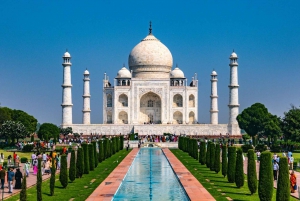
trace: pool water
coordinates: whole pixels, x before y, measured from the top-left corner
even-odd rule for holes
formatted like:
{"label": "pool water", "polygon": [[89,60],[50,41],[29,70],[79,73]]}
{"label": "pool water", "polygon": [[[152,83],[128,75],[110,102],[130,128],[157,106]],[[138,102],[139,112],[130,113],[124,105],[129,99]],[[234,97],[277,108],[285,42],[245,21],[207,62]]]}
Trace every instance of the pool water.
{"label": "pool water", "polygon": [[190,201],[184,189],[181,185],[177,177],[174,173],[170,165],[165,156],[160,148],[141,148],[138,153],[126,175],[114,197],[113,200],[116,201],[151,200],[159,200],[165,201],[169,200],[176,201]]}

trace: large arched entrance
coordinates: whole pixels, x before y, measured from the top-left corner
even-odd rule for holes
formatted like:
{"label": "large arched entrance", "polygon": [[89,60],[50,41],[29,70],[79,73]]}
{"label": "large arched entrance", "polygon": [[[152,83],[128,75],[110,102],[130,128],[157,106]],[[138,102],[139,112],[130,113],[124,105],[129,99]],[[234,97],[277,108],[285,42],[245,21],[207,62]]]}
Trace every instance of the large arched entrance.
{"label": "large arched entrance", "polygon": [[148,92],[141,97],[140,102],[140,108],[139,119],[139,123],[143,124],[146,123],[146,124],[150,123],[160,124],[161,122],[161,98],[156,94],[152,92]]}

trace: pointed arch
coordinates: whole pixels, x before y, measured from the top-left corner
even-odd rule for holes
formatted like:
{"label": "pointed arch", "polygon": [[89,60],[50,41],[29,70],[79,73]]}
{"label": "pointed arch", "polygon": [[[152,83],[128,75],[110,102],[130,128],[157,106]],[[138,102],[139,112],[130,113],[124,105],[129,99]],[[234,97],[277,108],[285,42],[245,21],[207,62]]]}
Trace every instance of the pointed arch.
{"label": "pointed arch", "polygon": [[195,97],[192,93],[189,97],[189,107],[195,107]]}
{"label": "pointed arch", "polygon": [[183,122],[183,116],[181,112],[177,111],[173,114],[173,124],[182,124]]}
{"label": "pointed arch", "polygon": [[183,100],[182,95],[178,94],[176,94],[173,98],[173,107],[182,107],[183,105]]}
{"label": "pointed arch", "polygon": [[112,107],[112,95],[111,94],[107,94],[107,107]]}
{"label": "pointed arch", "polygon": [[122,124],[128,124],[128,116],[127,112],[123,111],[122,110],[119,114],[119,118],[117,119],[119,119],[119,123]]}
{"label": "pointed arch", "polygon": [[189,114],[189,124],[194,124],[195,120],[195,114],[192,110]]}
{"label": "pointed arch", "polygon": [[119,96],[119,100],[117,101],[119,101],[119,105],[122,107],[128,107],[128,96],[126,94],[122,94]]}

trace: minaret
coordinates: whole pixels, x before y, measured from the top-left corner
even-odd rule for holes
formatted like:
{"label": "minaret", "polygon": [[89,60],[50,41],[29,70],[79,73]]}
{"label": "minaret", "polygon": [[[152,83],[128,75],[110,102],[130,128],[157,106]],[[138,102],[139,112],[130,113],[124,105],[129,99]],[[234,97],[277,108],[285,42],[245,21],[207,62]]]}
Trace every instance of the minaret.
{"label": "minaret", "polygon": [[71,65],[72,65],[70,61],[71,59],[71,55],[66,51],[63,56],[63,64],[62,62],[63,70],[63,82],[62,86],[63,90],[62,99],[62,105],[61,103],[62,109],[62,125],[71,125],[72,123],[72,105],[73,107],[72,101],[72,97],[71,90],[72,86],[71,81]]}
{"label": "minaret", "polygon": [[90,106],[90,84],[89,71],[87,70],[85,70],[83,76],[84,74],[84,78],[83,80],[84,84],[83,89],[83,111],[82,109],[83,115],[83,124],[90,124],[90,111],[91,113]]}
{"label": "minaret", "polygon": [[230,60],[230,65],[229,63],[230,69],[230,80],[229,91],[230,95],[229,96],[229,124],[238,124],[236,117],[238,116],[239,112],[238,90],[239,85],[238,84],[238,70],[237,72],[238,65],[237,61],[238,57],[236,53],[233,51],[229,58]]}
{"label": "minaret", "polygon": [[212,71],[211,76],[211,108],[210,112],[211,116],[211,124],[218,124],[218,103],[217,86],[217,75],[216,71]]}

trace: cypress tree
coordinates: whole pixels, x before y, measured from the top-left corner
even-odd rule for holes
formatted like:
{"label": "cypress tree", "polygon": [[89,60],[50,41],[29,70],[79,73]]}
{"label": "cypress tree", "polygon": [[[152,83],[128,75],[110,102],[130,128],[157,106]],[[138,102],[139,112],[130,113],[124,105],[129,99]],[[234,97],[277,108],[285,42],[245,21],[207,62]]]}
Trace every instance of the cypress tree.
{"label": "cypress tree", "polygon": [[54,195],[55,181],[56,167],[55,168],[54,158],[52,161],[51,175],[50,180],[50,195],[52,196]]}
{"label": "cypress tree", "polygon": [[124,146],[124,136],[121,135],[120,138],[120,150],[123,150]]}
{"label": "cypress tree", "polygon": [[215,151],[215,161],[214,166],[214,170],[217,174],[220,170],[220,144],[216,144]]}
{"label": "cypress tree", "polygon": [[99,151],[98,156],[98,162],[101,163],[102,162],[101,155],[101,151],[102,141],[100,140],[96,143],[98,143],[98,147]]}
{"label": "cypress tree", "polygon": [[90,166],[89,161],[89,157],[88,144],[84,143],[81,144],[81,145],[83,149],[84,157],[83,156],[84,160],[84,169],[83,173],[85,174],[89,174]]}
{"label": "cypress tree", "polygon": [[27,188],[26,175],[24,175],[22,182],[22,188],[21,186],[22,189],[20,193],[20,201],[27,201]]}
{"label": "cypress tree", "polygon": [[70,164],[69,173],[69,178],[72,183],[75,179],[76,175],[76,161],[75,152],[73,149],[71,152]]}
{"label": "cypress tree", "polygon": [[209,168],[210,168],[210,159],[211,153],[210,155],[211,147],[210,149],[211,143],[212,142],[208,142],[207,144],[206,159],[206,167]]}
{"label": "cypress tree", "polygon": [[249,149],[248,152],[248,160],[247,173],[247,177],[248,187],[251,193],[251,195],[257,191],[257,179],[256,164],[255,160],[254,151],[253,149]]}
{"label": "cypress tree", "polygon": [[[99,155],[97,151],[97,147],[96,143],[98,142],[94,141],[91,143],[93,144],[94,154],[94,167],[96,168],[98,165],[98,155]],[[99,145],[98,148],[99,150]]]}
{"label": "cypress tree", "polygon": [[103,156],[104,156],[103,160],[107,159],[108,158],[107,153],[107,138],[104,138],[103,143]]}
{"label": "cypress tree", "polygon": [[205,165],[206,159],[206,145],[205,141],[201,141],[200,144],[200,151],[199,162],[203,165]]}
{"label": "cypress tree", "polygon": [[258,192],[260,200],[263,201],[270,201],[272,200],[273,192],[273,176],[272,159],[271,152],[267,151],[265,151],[261,153],[260,161],[259,178]]}
{"label": "cypress tree", "polygon": [[235,177],[236,161],[236,147],[232,146],[231,146],[229,147],[228,148],[228,163],[227,176],[228,182],[233,183],[235,182]]}
{"label": "cypress tree", "polygon": [[210,158],[210,170],[213,171],[214,171],[215,165],[215,144],[213,143],[211,144],[211,148],[210,155],[211,153]]}
{"label": "cypress tree", "polygon": [[67,158],[65,154],[64,153],[61,157],[61,166],[59,179],[61,184],[63,188],[66,188],[68,184],[68,177],[67,162]]}
{"label": "cypress tree", "polygon": [[88,144],[89,158],[90,171],[93,171],[95,167],[94,160],[95,160],[94,153],[94,149],[93,144]]}
{"label": "cypress tree", "polygon": [[226,144],[223,144],[222,149],[222,174],[225,178],[227,174],[227,164],[228,166],[227,162],[228,164],[227,157],[227,148]]}
{"label": "cypress tree", "polygon": [[235,179],[236,186],[239,188],[243,186],[244,186],[244,179],[243,162],[243,153],[241,148],[238,148],[237,151],[236,162]]}
{"label": "cypress tree", "polygon": [[42,187],[42,175],[41,162],[41,158],[39,158],[38,161],[38,165],[37,180],[36,188],[37,190],[37,200],[42,201],[42,191],[41,193]]}
{"label": "cypress tree", "polygon": [[277,187],[276,197],[276,201],[289,201],[290,199],[290,189],[289,174],[288,163],[288,159],[285,157],[281,157],[279,163],[279,168],[280,166],[279,173]]}
{"label": "cypress tree", "polygon": [[78,178],[81,178],[84,172],[84,153],[83,148],[79,147],[77,151],[77,155],[76,168],[76,174]]}

